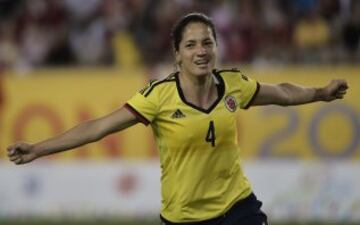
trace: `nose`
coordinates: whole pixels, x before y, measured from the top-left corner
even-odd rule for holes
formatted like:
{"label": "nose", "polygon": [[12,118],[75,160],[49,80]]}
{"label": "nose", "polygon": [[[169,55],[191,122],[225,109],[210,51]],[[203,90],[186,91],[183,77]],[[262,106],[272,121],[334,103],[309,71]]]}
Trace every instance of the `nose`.
{"label": "nose", "polygon": [[200,55],[201,56],[206,54],[207,52],[206,48],[204,46],[200,45],[197,47],[197,52],[196,50],[197,55]]}

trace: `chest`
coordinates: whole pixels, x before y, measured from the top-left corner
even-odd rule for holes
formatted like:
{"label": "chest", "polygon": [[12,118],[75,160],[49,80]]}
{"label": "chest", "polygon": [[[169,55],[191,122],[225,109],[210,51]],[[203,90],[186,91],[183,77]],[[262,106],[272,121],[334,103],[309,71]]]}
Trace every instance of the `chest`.
{"label": "chest", "polygon": [[233,141],[236,134],[236,113],[228,110],[224,103],[220,101],[210,112],[204,112],[181,102],[173,104],[165,105],[162,107],[161,111],[156,119],[154,128],[156,133],[167,141],[167,143],[175,145],[180,144],[185,145],[215,147],[219,144]]}

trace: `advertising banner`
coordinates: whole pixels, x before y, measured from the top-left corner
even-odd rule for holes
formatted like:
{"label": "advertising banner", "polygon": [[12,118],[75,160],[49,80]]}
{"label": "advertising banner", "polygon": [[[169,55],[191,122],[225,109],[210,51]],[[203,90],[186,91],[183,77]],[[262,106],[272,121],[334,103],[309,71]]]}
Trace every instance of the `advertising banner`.
{"label": "advertising banner", "polygon": [[260,82],[269,83],[284,83],[288,82],[311,87],[321,87],[329,83],[331,79],[346,79],[349,85],[349,89],[347,94],[344,99],[335,101],[328,103],[324,102],[320,102],[298,106],[285,107],[277,106],[254,107],[240,113],[238,124],[239,130],[239,142],[242,147],[243,155],[249,158],[274,158],[324,160],[333,159],[343,159],[360,160],[360,90],[358,87],[360,84],[359,70],[351,67],[303,67],[295,67],[295,68],[260,70],[244,70],[243,72],[249,76],[253,77]]}
{"label": "advertising banner", "polygon": [[[4,77],[4,95],[3,110],[0,116],[0,148],[5,149],[7,145],[18,140],[30,142],[37,142],[63,132],[81,122],[103,116],[123,106],[126,101],[146,84],[143,71],[125,71],[97,69],[65,69],[63,70],[37,71],[25,77],[9,76]],[[139,124],[130,129],[107,137],[100,141],[69,152],[50,157],[45,159],[69,161],[77,159],[86,160],[106,160],[125,157],[126,158],[152,158],[156,152],[150,130]],[[5,152],[0,150],[0,157],[5,157]]]}
{"label": "advertising banner", "polygon": [[[342,78],[348,81],[350,88],[344,100],[327,103],[323,102],[293,107],[270,106],[262,107],[253,107],[248,110],[240,110],[238,122],[238,138],[244,158],[282,158],[305,159],[343,159],[360,160],[360,100],[360,91],[357,87],[360,83],[360,68],[347,67],[339,68],[314,67],[296,68],[258,70],[244,69],[243,73],[265,83],[280,83],[289,82],[318,87],[326,85],[332,78]],[[145,71],[120,71],[113,69],[61,69],[45,71],[35,71],[27,77],[5,76],[4,81],[3,100],[0,117],[0,148],[5,149],[7,145],[17,140],[32,142],[43,140],[68,129],[83,121],[102,116],[122,106],[136,91],[141,89],[148,81]],[[57,160],[69,160],[80,159],[103,160],[117,158],[135,158],[140,159],[157,157],[157,152],[150,128],[139,124],[134,127],[108,137],[101,141],[64,154],[54,156],[49,158]],[[0,158],[5,156],[4,151],[0,151]],[[169,71],[160,71],[160,74],[167,74]]]}

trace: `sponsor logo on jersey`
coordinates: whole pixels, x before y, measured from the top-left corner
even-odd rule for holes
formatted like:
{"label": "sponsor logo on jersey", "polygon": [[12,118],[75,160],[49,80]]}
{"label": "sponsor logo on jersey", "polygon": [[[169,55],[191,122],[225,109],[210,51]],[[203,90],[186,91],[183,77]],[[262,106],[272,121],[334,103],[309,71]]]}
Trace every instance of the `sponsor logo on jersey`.
{"label": "sponsor logo on jersey", "polygon": [[181,110],[177,109],[171,116],[171,118],[175,119],[184,118],[185,116],[182,112]]}
{"label": "sponsor logo on jersey", "polygon": [[231,112],[235,112],[237,108],[237,104],[236,99],[232,96],[226,96],[224,102],[225,100],[225,105],[227,109]]}

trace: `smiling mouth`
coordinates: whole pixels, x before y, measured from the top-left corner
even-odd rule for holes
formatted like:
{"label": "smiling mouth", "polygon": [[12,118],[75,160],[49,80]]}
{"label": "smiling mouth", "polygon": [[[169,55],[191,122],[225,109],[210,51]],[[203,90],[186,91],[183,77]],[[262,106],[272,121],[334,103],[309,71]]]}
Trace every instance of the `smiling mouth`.
{"label": "smiling mouth", "polygon": [[203,59],[199,60],[196,60],[195,63],[194,61],[195,65],[202,67],[208,66],[209,62],[209,60]]}

